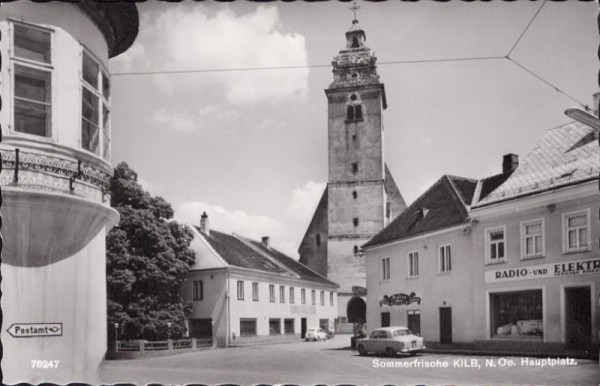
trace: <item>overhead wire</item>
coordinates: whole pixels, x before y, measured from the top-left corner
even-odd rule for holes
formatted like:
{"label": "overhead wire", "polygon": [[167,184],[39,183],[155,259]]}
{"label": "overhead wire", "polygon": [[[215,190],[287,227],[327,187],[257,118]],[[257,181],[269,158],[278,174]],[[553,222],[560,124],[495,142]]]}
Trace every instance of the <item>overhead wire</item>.
{"label": "overhead wire", "polygon": [[[505,59],[514,64],[529,74],[552,88],[557,92],[567,97],[587,110],[590,107],[578,100],[532,70],[520,63],[510,56],[514,51],[539,15],[547,0],[544,0],[538,9],[506,55],[502,56],[470,57],[431,59],[409,60],[381,61],[376,64],[381,65],[392,65],[415,64],[438,63],[443,63],[467,61],[474,61],[497,60]],[[289,70],[299,69],[322,68],[330,67],[330,64],[310,64],[308,65],[274,66],[264,67],[215,68],[203,69],[173,70],[121,72],[111,74],[111,76],[133,76],[156,75],[191,74],[198,73],[210,73],[233,72],[256,71]]]}

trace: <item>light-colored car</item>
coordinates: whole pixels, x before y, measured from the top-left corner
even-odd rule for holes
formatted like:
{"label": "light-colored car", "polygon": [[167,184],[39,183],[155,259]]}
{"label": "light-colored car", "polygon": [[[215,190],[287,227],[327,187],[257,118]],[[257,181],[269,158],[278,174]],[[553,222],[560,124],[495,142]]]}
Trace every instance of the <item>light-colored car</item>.
{"label": "light-colored car", "polygon": [[400,326],[384,327],[373,330],[368,338],[360,339],[356,341],[358,352],[362,357],[370,353],[384,353],[388,356],[392,357],[399,353],[405,353],[414,356],[418,352],[426,348],[422,338],[413,334],[408,328]]}
{"label": "light-colored car", "polygon": [[305,339],[306,341],[313,340],[317,341],[318,340],[326,340],[327,338],[327,333],[321,328],[309,328],[306,332]]}

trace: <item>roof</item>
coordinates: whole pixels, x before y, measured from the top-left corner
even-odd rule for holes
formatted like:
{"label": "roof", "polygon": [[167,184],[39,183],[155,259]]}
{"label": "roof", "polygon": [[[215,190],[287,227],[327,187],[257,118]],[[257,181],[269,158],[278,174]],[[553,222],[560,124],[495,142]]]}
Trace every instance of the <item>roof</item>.
{"label": "roof", "polygon": [[301,263],[271,247],[268,247],[261,242],[249,239],[235,234],[231,235],[213,230],[208,234],[201,231],[199,227],[195,227],[210,245],[228,265],[243,268],[257,270],[272,274],[285,275],[298,277],[301,279],[337,287],[338,285],[313,271]]}
{"label": "roof", "polygon": [[474,207],[478,207],[561,188],[597,179],[600,171],[600,149],[594,128],[579,122],[572,122],[567,124],[548,130],[534,149],[519,165],[517,169],[498,187],[477,203]]}
{"label": "roof", "polygon": [[411,237],[463,223],[469,218],[467,205],[471,202],[477,181],[473,179],[444,175],[387,226],[366,243],[363,248],[371,247]]}

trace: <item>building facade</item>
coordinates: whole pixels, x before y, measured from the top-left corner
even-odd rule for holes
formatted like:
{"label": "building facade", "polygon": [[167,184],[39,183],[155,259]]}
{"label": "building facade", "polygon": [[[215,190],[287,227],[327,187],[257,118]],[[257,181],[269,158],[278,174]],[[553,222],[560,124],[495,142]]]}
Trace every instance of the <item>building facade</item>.
{"label": "building facade", "polygon": [[565,353],[570,355],[597,356],[600,316],[597,301],[600,297],[600,254],[597,236],[600,232],[600,198],[598,194],[598,175],[600,168],[599,125],[596,117],[583,112],[568,111],[569,115],[583,119],[549,130],[530,154],[521,163],[515,155],[504,156],[504,173],[477,182],[469,200],[454,207],[464,207],[464,213],[452,224],[453,215],[436,209],[440,204],[450,208],[453,197],[468,197],[449,190],[444,194],[437,182],[393,222],[365,245],[367,258],[368,314],[367,322],[370,329],[386,323],[406,325],[422,334],[429,347],[465,348],[483,351],[523,353]]}
{"label": "building facade", "polygon": [[185,302],[192,305],[191,310],[186,316],[190,337],[201,339],[214,338],[218,347],[266,342],[297,340],[303,337],[308,328],[322,327],[326,330],[334,327],[337,314],[337,285],[293,259],[272,248],[267,237],[259,242],[237,235],[229,235],[210,229],[207,216],[203,214],[200,228],[191,227],[194,235],[191,247],[196,253],[196,263],[192,266],[182,289],[182,297]]}
{"label": "building facade", "polygon": [[385,163],[384,150],[383,110],[387,107],[384,85],[380,82],[376,69],[376,56],[365,44],[367,36],[355,19],[346,35],[346,47],[332,60],[334,80],[325,91],[328,101],[328,184],[299,248],[300,261],[340,285],[338,314],[342,323],[364,321],[364,299],[357,295],[356,287],[365,288],[365,263],[359,248],[405,208],[405,203]]}
{"label": "building facade", "polygon": [[23,2],[3,3],[0,15],[0,50],[3,64],[0,69],[2,105],[0,112],[2,165],[0,184],[2,188],[2,295],[3,327],[1,334],[3,346],[2,368],[5,383],[74,382],[97,383],[98,368],[107,349],[105,253],[105,235],[119,220],[119,214],[111,208],[106,192],[112,172],[110,161],[110,76],[108,70],[108,59],[122,53],[133,43],[138,31],[138,13],[134,4],[105,4],[87,1],[79,3],[43,3]]}

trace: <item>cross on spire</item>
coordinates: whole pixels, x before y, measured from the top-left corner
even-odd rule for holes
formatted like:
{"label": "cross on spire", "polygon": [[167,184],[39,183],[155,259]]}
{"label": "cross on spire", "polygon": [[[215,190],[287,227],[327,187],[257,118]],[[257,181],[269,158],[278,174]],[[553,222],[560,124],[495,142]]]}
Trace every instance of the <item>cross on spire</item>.
{"label": "cross on spire", "polygon": [[352,21],[357,21],[356,14],[357,10],[358,10],[362,7],[359,7],[356,3],[356,1],[354,1],[353,4],[353,6],[349,8],[352,12],[353,11],[354,16],[354,20]]}

